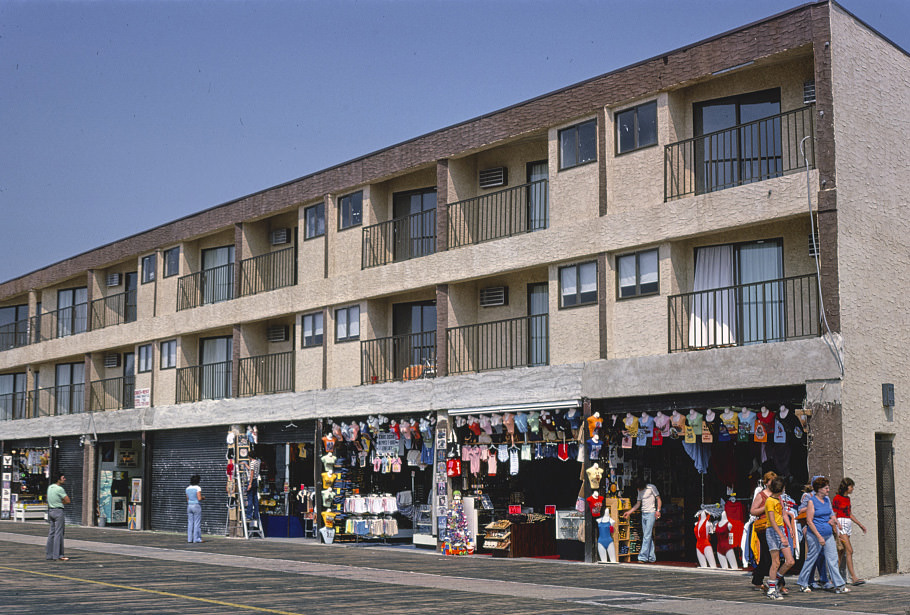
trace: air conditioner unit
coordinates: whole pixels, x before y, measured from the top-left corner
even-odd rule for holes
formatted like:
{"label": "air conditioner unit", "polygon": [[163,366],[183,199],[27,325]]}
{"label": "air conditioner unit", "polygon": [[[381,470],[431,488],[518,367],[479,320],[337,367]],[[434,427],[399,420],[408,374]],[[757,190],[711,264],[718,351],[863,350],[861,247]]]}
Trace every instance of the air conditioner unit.
{"label": "air conditioner unit", "polygon": [[283,245],[291,242],[291,230],[287,228],[278,229],[272,230],[270,234],[270,241],[271,245]]}
{"label": "air conditioner unit", "polygon": [[508,178],[507,167],[498,167],[482,170],[479,173],[479,184],[481,188],[491,188],[504,186],[508,184]]}
{"label": "air conditioner unit", "polygon": [[498,286],[496,287],[487,287],[480,290],[480,307],[491,307],[508,305],[508,287],[502,286]]}
{"label": "air conditioner unit", "polygon": [[104,366],[107,368],[113,368],[121,366],[121,355],[118,353],[106,353],[104,357]]}
{"label": "air conditioner unit", "polygon": [[817,233],[810,233],[808,237],[808,248],[809,256],[813,258],[819,256],[820,251],[818,235]]}
{"label": "air conditioner unit", "polygon": [[112,273],[107,275],[106,280],[106,287],[113,287],[120,286],[122,282],[122,273]]}
{"label": "air conditioner unit", "polygon": [[284,342],[289,340],[289,327],[286,325],[278,325],[276,326],[269,326],[267,330],[267,338],[270,343]]}
{"label": "air conditioner unit", "polygon": [[808,105],[816,102],[816,95],[815,84],[814,80],[804,82],[803,91],[804,104]]}

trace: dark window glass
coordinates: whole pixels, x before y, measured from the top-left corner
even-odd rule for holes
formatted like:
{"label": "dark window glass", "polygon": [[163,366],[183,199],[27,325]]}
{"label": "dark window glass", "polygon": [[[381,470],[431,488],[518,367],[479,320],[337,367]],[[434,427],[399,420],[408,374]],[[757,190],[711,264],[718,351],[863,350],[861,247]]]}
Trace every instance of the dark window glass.
{"label": "dark window glass", "polygon": [[305,208],[305,239],[308,239],[324,235],[325,233],[325,207],[324,202]]}
{"label": "dark window glass", "polygon": [[358,192],[339,198],[339,229],[341,230],[362,224],[362,190]]}
{"label": "dark window glass", "polygon": [[138,347],[138,359],[137,370],[139,373],[152,371],[152,344],[147,344]]}
{"label": "dark window glass", "polygon": [[585,122],[559,131],[560,159],[560,168],[565,169],[596,160],[596,119]]}
{"label": "dark window glass", "polygon": [[170,277],[178,274],[179,270],[179,263],[180,247],[178,246],[164,251],[163,257],[164,263],[164,277]]}
{"label": "dark window glass", "polygon": [[152,254],[143,257],[141,262],[142,264],[142,283],[147,283],[155,280],[156,268],[156,254]]}
{"label": "dark window glass", "polygon": [[657,143],[657,105],[655,100],[623,111],[616,114],[617,136],[617,153],[623,153]]}
{"label": "dark window glass", "polygon": [[161,343],[160,348],[160,369],[168,369],[176,367],[176,340],[170,340]]}
{"label": "dark window glass", "polygon": [[597,295],[596,262],[590,262],[561,268],[559,273],[560,291],[560,307],[571,307],[579,305],[592,304],[597,302]]}
{"label": "dark window glass", "polygon": [[303,347],[321,346],[324,338],[323,321],[323,312],[317,312],[310,314],[304,315],[302,321],[302,330],[303,328],[302,343]]}
{"label": "dark window glass", "polygon": [[658,251],[654,249],[637,253],[624,255],[617,258],[617,269],[619,293],[619,298],[624,298],[659,293]]}
{"label": "dark window glass", "polygon": [[359,305],[355,305],[349,307],[336,310],[336,341],[347,341],[359,339],[359,325],[360,309]]}

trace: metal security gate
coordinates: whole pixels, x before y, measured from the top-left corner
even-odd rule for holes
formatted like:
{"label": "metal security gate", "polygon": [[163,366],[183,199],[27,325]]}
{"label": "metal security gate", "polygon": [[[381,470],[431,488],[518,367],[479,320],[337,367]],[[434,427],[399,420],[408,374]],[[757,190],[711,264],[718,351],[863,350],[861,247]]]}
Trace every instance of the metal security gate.
{"label": "metal security gate", "polygon": [[66,478],[65,490],[71,500],[70,504],[64,507],[66,524],[82,524],[83,488],[84,477],[83,472],[84,448],[79,444],[79,438],[60,438],[55,441],[55,447],[51,453],[57,458],[53,461],[56,471],[63,473]]}
{"label": "metal security gate", "polygon": [[185,490],[192,475],[197,474],[201,477],[200,486],[206,499],[202,504],[202,533],[224,535],[226,526],[228,497],[226,491],[226,438],[229,426],[149,433],[151,442],[147,449],[147,454],[151,455],[150,525],[150,529],[185,532],[187,523]]}
{"label": "metal security gate", "polygon": [[896,573],[898,569],[896,530],[896,515],[893,436],[885,434],[876,434],[875,441],[877,488],[879,556],[879,573],[883,575]]}

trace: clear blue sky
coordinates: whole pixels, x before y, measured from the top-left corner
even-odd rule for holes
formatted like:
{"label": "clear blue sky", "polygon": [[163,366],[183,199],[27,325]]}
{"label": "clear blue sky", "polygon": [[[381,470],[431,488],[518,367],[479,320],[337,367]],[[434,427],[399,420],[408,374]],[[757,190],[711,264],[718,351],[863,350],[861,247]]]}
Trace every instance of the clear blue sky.
{"label": "clear blue sky", "polygon": [[[86,1],[0,0],[0,281],[8,280],[115,240],[408,139],[510,105],[800,5],[800,0],[416,0],[234,1],[230,0]],[[904,48],[910,50],[910,0],[843,0],[842,5]]]}

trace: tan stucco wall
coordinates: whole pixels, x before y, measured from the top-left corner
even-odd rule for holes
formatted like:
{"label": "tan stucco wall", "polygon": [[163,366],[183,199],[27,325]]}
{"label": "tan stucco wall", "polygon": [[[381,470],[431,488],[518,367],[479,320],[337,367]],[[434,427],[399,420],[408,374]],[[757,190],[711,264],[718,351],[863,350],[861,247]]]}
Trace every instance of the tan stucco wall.
{"label": "tan stucco wall", "polygon": [[[596,161],[561,170],[559,168],[559,130],[593,119],[593,117],[586,117],[551,128],[548,135],[549,169],[550,173],[549,182],[549,223],[552,228],[577,224],[579,220],[597,218],[599,214],[599,166],[602,162],[600,151]],[[603,127],[598,122],[597,130],[599,134]]]}
{"label": "tan stucco wall", "polygon": [[[870,576],[878,573],[878,532],[876,506],[875,433],[894,434],[898,561],[902,572],[910,571],[910,496],[910,372],[906,354],[910,343],[910,312],[906,306],[910,290],[910,226],[906,196],[910,190],[908,169],[910,122],[905,103],[910,97],[910,58],[833,5],[831,45],[837,152],[838,261],[841,325],[844,338],[846,373],[843,386],[844,472],[857,482],[853,511],[869,529],[868,535],[854,532],[855,559],[859,575]],[[881,383],[895,384],[896,407],[890,413],[881,406]]]}
{"label": "tan stucco wall", "polygon": [[[324,278],[325,272],[325,236],[321,235],[305,240],[305,211],[309,206],[317,205],[321,200],[299,206],[298,215],[298,285],[311,280],[320,280]],[[326,231],[329,227],[328,212],[328,202],[326,208]]]}
{"label": "tan stucco wall", "polygon": [[554,265],[549,268],[549,323],[550,327],[549,358],[551,365],[565,364],[598,359],[600,346],[599,335],[599,309],[597,303],[574,307],[560,309],[559,286],[559,269],[563,266],[588,262],[594,258]]}

